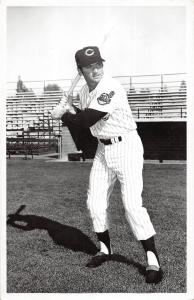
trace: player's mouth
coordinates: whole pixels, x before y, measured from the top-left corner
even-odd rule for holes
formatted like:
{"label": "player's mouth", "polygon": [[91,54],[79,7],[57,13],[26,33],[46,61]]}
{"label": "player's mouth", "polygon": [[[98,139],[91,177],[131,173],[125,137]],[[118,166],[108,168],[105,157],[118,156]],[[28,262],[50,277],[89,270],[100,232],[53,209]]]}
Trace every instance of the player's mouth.
{"label": "player's mouth", "polygon": [[100,80],[101,79],[103,74],[101,73],[99,74],[93,75],[93,79],[96,80]]}

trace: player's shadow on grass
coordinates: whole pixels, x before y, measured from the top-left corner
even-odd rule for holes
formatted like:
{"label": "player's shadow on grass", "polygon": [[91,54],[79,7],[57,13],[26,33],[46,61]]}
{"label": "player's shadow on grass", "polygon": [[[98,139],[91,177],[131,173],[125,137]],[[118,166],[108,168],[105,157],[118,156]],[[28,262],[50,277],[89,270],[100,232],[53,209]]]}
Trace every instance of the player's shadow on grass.
{"label": "player's shadow on grass", "polygon": [[[95,255],[99,250],[93,242],[80,230],[71,226],[68,226],[52,220],[42,216],[30,215],[23,215],[19,214],[25,207],[25,205],[21,205],[19,209],[17,210],[15,214],[9,214],[8,217],[7,224],[13,227],[21,229],[27,231],[36,230],[34,229],[46,230],[55,243],[64,247],[70,249],[74,251],[80,251],[86,253],[90,255]],[[138,269],[139,273],[143,275],[145,274],[145,267],[131,259],[130,260],[124,256],[119,254],[112,254],[110,260],[110,261],[123,263],[129,265],[131,265]]]}
{"label": "player's shadow on grass", "polygon": [[22,204],[15,214],[9,214],[8,217],[7,224],[14,227],[27,231],[36,230],[34,229],[46,230],[55,243],[59,245],[63,246],[74,251],[80,251],[88,254],[95,255],[98,250],[96,246],[82,231],[71,226],[68,226],[52,220],[48,218],[42,216],[30,215],[26,215],[18,214],[26,207]]}

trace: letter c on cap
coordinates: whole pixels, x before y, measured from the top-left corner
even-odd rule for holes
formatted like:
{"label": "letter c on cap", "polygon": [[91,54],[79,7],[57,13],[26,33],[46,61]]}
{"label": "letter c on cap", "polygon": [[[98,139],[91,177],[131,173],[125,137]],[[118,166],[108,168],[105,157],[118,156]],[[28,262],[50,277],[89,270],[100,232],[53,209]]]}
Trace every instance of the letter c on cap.
{"label": "letter c on cap", "polygon": [[90,48],[89,48],[85,51],[85,55],[90,56],[92,56],[94,54],[94,50]]}

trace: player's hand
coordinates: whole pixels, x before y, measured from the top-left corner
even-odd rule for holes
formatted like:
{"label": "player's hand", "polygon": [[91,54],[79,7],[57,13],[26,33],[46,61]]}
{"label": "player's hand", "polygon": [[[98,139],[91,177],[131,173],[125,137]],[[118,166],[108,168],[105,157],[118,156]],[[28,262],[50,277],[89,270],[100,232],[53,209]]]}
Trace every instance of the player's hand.
{"label": "player's hand", "polygon": [[51,117],[54,119],[61,119],[62,115],[66,112],[71,112],[73,114],[77,113],[75,111],[75,110],[72,105],[69,104],[68,100],[68,96],[65,94],[61,99],[60,103],[51,111]]}
{"label": "player's hand", "polygon": [[66,107],[66,112],[68,112],[72,114],[76,114],[76,112],[74,108],[71,104],[67,103],[65,107]]}
{"label": "player's hand", "polygon": [[61,100],[60,103],[66,110],[65,112],[69,112],[73,114],[77,113],[76,112],[73,106],[72,107],[73,101],[73,97],[72,95],[68,95],[65,91],[64,95]]}
{"label": "player's hand", "polygon": [[67,102],[71,105],[73,104],[73,95],[71,94],[67,94],[65,91],[64,96],[65,97]]}

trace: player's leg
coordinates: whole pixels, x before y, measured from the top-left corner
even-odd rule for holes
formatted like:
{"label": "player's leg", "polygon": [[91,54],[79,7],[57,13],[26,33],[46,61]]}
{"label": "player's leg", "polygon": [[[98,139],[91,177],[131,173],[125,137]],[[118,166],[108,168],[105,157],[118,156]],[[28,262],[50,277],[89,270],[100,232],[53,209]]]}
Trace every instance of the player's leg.
{"label": "player's leg", "polygon": [[142,173],[143,169],[143,148],[140,140],[137,134],[131,134],[129,141],[123,141],[120,148],[121,154],[118,160],[117,176],[119,181],[120,181],[122,198],[125,209],[126,217],[137,240],[145,240],[149,238],[155,234],[155,231],[151,222],[148,214],[146,208],[142,206],[142,201],[143,179]]}
{"label": "player's leg", "polygon": [[123,156],[125,159],[121,158],[119,162],[119,170],[117,175],[119,180],[121,184],[121,188],[122,198],[125,209],[126,217],[135,236],[138,241],[140,241],[146,253],[148,265],[149,269],[147,270],[146,281],[149,282],[154,282],[158,281],[161,273],[156,271],[160,270],[158,255],[156,251],[154,240],[154,236],[156,233],[153,226],[147,211],[145,207],[143,207],[142,202],[143,178],[142,174],[143,168],[143,149],[141,141],[138,135],[135,134],[131,136],[129,143],[123,143],[122,147],[124,147],[123,152],[124,150]]}
{"label": "player's leg", "polygon": [[92,220],[95,233],[96,232],[102,232],[108,229],[107,209],[109,204],[109,198],[116,178],[111,172],[106,165],[101,159],[95,159],[90,173],[89,184],[87,195],[87,206],[89,210]]}
{"label": "player's leg", "polygon": [[[107,230],[106,230],[102,232],[96,232],[98,240],[99,240],[100,246],[100,252],[107,254],[112,254],[113,252],[111,245],[109,233],[108,228],[109,228],[108,222],[108,218],[107,220],[107,228],[108,226]],[[107,208],[109,205],[109,200],[113,190],[116,179],[116,175],[110,170],[108,170],[108,183],[107,200]]]}
{"label": "player's leg", "polygon": [[90,176],[87,204],[92,219],[94,230],[97,236],[100,245],[100,249],[99,253],[95,256],[88,262],[87,267],[96,267],[100,265],[105,261],[109,259],[109,257],[112,252],[109,234],[108,227],[107,210],[109,203],[109,199],[113,189],[116,178],[115,174],[110,170],[108,168],[105,162],[102,158],[97,157],[94,161]]}
{"label": "player's leg", "polygon": [[140,241],[145,251],[147,260],[146,277],[146,282],[149,283],[157,283],[161,281],[163,276],[163,272],[160,266],[160,264],[158,254],[156,249],[154,237],[153,236],[149,238],[150,239]]}

